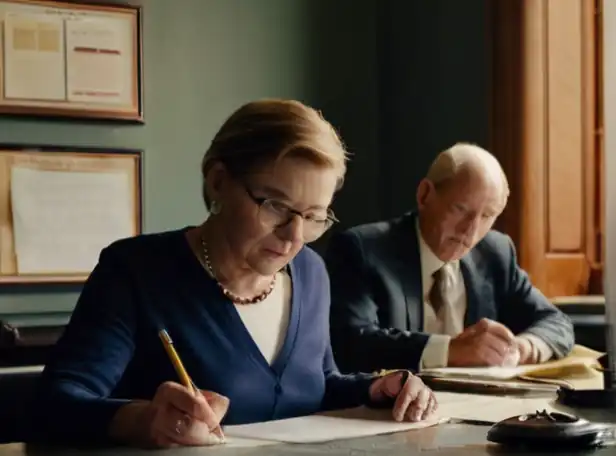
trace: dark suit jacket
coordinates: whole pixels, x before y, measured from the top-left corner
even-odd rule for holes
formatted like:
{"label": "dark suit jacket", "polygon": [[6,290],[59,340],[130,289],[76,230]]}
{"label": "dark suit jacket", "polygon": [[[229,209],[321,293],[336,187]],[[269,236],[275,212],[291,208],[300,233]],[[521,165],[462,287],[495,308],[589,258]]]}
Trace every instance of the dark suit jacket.
{"label": "dark suit jacket", "polygon": [[[342,371],[373,371],[381,369],[404,368],[418,371],[422,353],[429,337],[423,330],[423,298],[420,257],[415,225],[416,214],[409,213],[393,220],[359,226],[332,236],[325,256],[331,279],[332,294],[331,313],[331,339],[336,361]],[[510,237],[492,230],[460,262],[467,295],[467,309],[464,326],[469,326],[484,318],[500,321],[515,333],[528,332],[541,338],[551,347],[557,358],[568,355],[574,343],[573,327],[569,318],[548,301],[546,297],[530,283],[528,276],[517,264],[515,249]]]}

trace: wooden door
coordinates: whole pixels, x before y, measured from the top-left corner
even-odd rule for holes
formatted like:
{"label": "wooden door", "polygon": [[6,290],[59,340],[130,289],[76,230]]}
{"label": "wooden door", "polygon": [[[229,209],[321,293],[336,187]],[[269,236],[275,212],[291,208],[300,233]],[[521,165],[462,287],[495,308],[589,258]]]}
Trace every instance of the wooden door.
{"label": "wooden door", "polygon": [[499,219],[497,227],[511,235],[517,247],[520,263],[529,273],[534,284],[550,297],[588,294],[597,274],[601,269],[601,181],[599,177],[601,157],[598,105],[596,8],[594,0],[490,0],[492,70],[492,104],[491,149],[501,161],[509,178],[512,194],[506,211]]}

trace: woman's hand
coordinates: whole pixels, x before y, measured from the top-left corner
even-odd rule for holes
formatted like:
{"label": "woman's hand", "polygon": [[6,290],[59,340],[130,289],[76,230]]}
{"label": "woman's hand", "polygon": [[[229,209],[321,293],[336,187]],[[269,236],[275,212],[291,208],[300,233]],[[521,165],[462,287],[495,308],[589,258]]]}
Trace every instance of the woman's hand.
{"label": "woman's hand", "polygon": [[[218,394],[207,391],[196,394],[182,385],[172,382],[166,382],[159,387],[152,401],[128,405],[125,410],[121,409],[113,421],[111,429],[111,434],[116,436],[124,434],[124,439],[140,445],[162,448],[177,446],[197,446],[223,443],[216,433],[212,431],[217,429],[228,408],[229,403],[228,399]],[[130,436],[126,436],[126,427],[133,429]]]}
{"label": "woman's hand", "polygon": [[372,401],[376,403],[381,402],[395,398],[392,413],[395,420],[400,421],[406,420],[411,421],[420,421],[428,418],[434,413],[437,408],[437,401],[431,389],[425,385],[420,378],[406,371],[398,371],[378,378],[373,382],[370,388],[370,397]]}

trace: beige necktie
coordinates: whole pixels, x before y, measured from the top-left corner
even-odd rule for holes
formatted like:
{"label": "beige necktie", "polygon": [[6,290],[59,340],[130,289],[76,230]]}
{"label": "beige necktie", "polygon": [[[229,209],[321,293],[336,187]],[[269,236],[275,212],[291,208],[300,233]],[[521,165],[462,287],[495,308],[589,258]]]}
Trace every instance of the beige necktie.
{"label": "beige necktie", "polygon": [[463,329],[463,322],[457,322],[451,301],[454,281],[453,276],[453,270],[451,264],[445,264],[433,274],[434,282],[430,291],[429,296],[430,303],[433,308],[436,318],[440,323],[441,329],[440,333],[454,336],[460,333]]}

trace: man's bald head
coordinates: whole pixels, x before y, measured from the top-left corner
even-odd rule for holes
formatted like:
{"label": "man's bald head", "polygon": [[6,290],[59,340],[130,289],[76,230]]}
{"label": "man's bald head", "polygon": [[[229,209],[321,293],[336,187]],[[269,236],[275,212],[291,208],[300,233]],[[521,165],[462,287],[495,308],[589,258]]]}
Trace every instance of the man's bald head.
{"label": "man's bald head", "polygon": [[437,188],[446,186],[454,181],[461,176],[467,176],[473,179],[482,179],[485,183],[489,182],[494,184],[498,187],[503,198],[503,205],[505,205],[509,194],[509,187],[507,178],[498,160],[490,153],[481,147],[467,143],[458,143],[441,152],[432,163],[427,173],[426,178]]}
{"label": "man's bald head", "polygon": [[487,151],[473,144],[459,143],[439,154],[430,167],[427,174],[418,187],[417,196],[420,227],[423,238],[437,256],[444,261],[456,260],[463,256],[481,240],[491,228],[496,218],[505,207],[509,194],[509,186],[504,172],[497,159]]}

